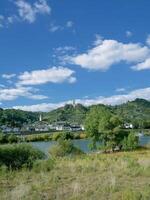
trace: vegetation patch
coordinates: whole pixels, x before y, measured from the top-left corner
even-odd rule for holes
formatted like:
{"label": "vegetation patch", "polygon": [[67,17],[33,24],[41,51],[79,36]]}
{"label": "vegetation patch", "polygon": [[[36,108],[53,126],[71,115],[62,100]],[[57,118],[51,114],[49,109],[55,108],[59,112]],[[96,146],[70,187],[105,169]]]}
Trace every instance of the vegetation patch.
{"label": "vegetation patch", "polygon": [[0,148],[0,166],[6,165],[5,166],[9,169],[21,169],[19,168],[24,167],[31,168],[33,165],[34,161],[40,159],[44,159],[45,157],[44,153],[39,150],[35,148],[30,145],[24,144],[17,144],[15,145],[1,145]]}
{"label": "vegetation patch", "polygon": [[80,155],[84,153],[79,149],[80,148],[75,147],[71,141],[72,140],[65,140],[59,139],[57,144],[50,148],[49,152],[52,157],[60,157],[69,156]]}

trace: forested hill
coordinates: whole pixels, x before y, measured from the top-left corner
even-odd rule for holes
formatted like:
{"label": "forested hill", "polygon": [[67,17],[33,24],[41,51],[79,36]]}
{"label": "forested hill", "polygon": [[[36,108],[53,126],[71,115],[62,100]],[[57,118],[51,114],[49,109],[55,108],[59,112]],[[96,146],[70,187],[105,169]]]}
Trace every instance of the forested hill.
{"label": "forested hill", "polygon": [[[134,101],[128,102],[121,105],[115,106],[106,106],[101,104],[96,106],[100,107],[106,107],[116,114],[126,122],[128,122],[132,123],[136,127],[150,127],[150,101],[149,101],[142,99],[137,99]],[[51,123],[59,121],[65,121],[69,123],[74,123],[83,124],[86,116],[91,108],[95,106],[96,105],[86,107],[80,104],[78,104],[74,106],[72,105],[65,105],[65,106],[52,111],[47,113],[43,113],[43,120],[48,122]],[[18,110],[10,109],[5,109],[7,110],[0,109],[0,125],[4,125],[3,124],[11,126],[22,126],[23,123],[31,123],[37,121],[39,118],[39,113],[27,112]]]}
{"label": "forested hill", "polygon": [[[101,104],[96,106],[102,107],[106,107],[116,114],[126,122],[133,123],[135,127],[138,126],[138,127],[143,125],[146,126],[150,126],[150,101],[149,101],[142,99],[137,99],[134,101],[128,102],[121,105],[115,106],[106,106]],[[84,107],[83,105],[79,104],[78,103],[75,107],[72,105],[67,105],[61,108],[59,108],[50,112],[45,114],[45,120],[49,121],[50,122],[59,121],[63,121],[80,123],[84,123],[84,122],[86,115],[91,108],[95,106],[95,105],[88,107]]]}
{"label": "forested hill", "polygon": [[79,123],[79,124],[83,123],[86,116],[86,114],[89,109],[89,108],[82,106],[84,105],[78,104],[76,106],[70,105],[66,105],[63,107],[57,109],[45,114],[44,119],[50,122],[63,121],[65,121],[71,123]]}
{"label": "forested hill", "polygon": [[133,123],[134,126],[145,126],[143,127],[149,126],[150,128],[150,101],[149,101],[142,99],[137,99],[134,101],[128,102],[124,104],[113,107],[114,113],[115,113],[125,120],[125,121]]}
{"label": "forested hill", "polygon": [[37,121],[39,117],[39,114],[37,113],[23,111],[19,110],[11,109],[5,109],[5,110],[0,108],[0,125],[6,125],[12,127],[20,127],[24,124],[22,123],[31,123]]}

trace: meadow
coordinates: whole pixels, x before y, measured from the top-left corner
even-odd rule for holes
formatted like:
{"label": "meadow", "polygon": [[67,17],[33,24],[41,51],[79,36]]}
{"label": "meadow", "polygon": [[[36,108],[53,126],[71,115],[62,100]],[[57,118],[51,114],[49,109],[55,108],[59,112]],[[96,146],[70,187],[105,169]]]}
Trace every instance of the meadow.
{"label": "meadow", "polygon": [[150,200],[150,150],[145,148],[146,149],[141,149],[131,152],[120,152],[104,154],[93,154],[50,159],[46,160],[36,161],[32,169],[23,168],[19,170],[13,170],[15,171],[8,170],[4,167],[1,167],[0,172],[0,199],[7,200],[53,200],[99,200]]}

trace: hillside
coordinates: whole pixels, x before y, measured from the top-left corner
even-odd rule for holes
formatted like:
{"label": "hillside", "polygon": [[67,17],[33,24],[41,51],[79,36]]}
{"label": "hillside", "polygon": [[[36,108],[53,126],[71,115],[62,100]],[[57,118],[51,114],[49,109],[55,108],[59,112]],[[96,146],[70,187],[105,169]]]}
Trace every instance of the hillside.
{"label": "hillside", "polygon": [[66,105],[63,107],[57,109],[45,114],[44,116],[44,120],[51,122],[49,123],[60,121],[65,121],[71,123],[79,123],[79,124],[84,122],[85,117],[88,110],[88,108],[83,106],[84,105],[78,104],[74,107],[73,105]]}
{"label": "hillside", "polygon": [[23,123],[31,123],[37,121],[38,119],[39,114],[37,113],[23,111],[19,110],[11,109],[5,109],[7,110],[0,109],[0,125],[5,125],[13,127],[21,127]]}
{"label": "hillside", "polygon": [[[59,121],[65,121],[69,123],[74,123],[83,124],[86,116],[91,108],[97,106],[102,107],[106,107],[116,114],[126,122],[133,123],[135,127],[139,128],[143,127],[148,128],[150,128],[150,101],[149,101],[142,99],[137,99],[134,101],[128,102],[121,105],[115,106],[106,106],[101,104],[97,105],[93,105],[88,107],[86,107],[80,104],[77,104],[74,106],[70,104],[47,113],[43,113],[43,120],[48,122],[51,123]],[[0,109],[0,125],[18,126],[18,127],[22,125],[24,123],[31,123],[37,121],[39,117],[39,113],[28,112],[19,110],[9,109],[5,109],[7,110]]]}
{"label": "hillside", "polygon": [[125,120],[126,122],[130,122],[134,124],[135,128],[137,126],[143,127],[141,126],[150,126],[150,101],[149,101],[142,99],[137,99],[134,101],[125,103],[125,104],[120,105],[116,106],[113,108],[114,112],[115,113]]}
{"label": "hillside", "polygon": [[89,107],[84,107],[83,105],[79,104],[77,104],[74,108],[73,105],[67,105],[61,108],[59,108],[50,112],[45,114],[44,116],[44,120],[46,120],[50,122],[63,121],[65,121],[73,123],[84,123],[84,122],[86,115],[91,108],[95,106],[104,107],[106,107],[116,114],[125,121],[128,122],[132,123],[136,126],[134,127],[145,126],[150,126],[150,101],[149,101],[142,99],[137,99],[134,101],[128,102],[121,105],[115,106],[106,106],[101,104],[97,105],[93,105]]}

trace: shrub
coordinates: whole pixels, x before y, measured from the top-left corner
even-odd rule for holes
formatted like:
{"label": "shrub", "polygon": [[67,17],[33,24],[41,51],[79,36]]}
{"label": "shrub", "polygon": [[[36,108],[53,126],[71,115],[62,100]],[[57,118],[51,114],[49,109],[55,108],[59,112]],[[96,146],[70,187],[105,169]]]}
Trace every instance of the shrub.
{"label": "shrub", "polygon": [[74,134],[71,132],[66,132],[68,131],[64,132],[57,132],[53,133],[52,139],[55,141],[59,140],[60,139],[65,140],[74,139]]}
{"label": "shrub", "polygon": [[0,144],[4,144],[8,142],[7,137],[5,134],[1,133],[0,134]]}
{"label": "shrub", "polygon": [[33,166],[33,170],[36,172],[42,172],[40,171],[44,172],[49,171],[53,169],[55,165],[55,161],[53,159],[50,159],[46,160],[38,160],[34,162]]}
{"label": "shrub", "polygon": [[24,144],[18,144],[14,145],[4,145],[0,146],[0,166],[5,165],[6,165],[8,169],[19,169],[24,166],[28,168],[30,168],[33,166],[33,162],[36,160],[45,158],[45,154],[39,150],[35,148],[30,145]]}
{"label": "shrub", "polygon": [[13,143],[17,143],[18,141],[18,137],[16,135],[12,134],[10,135],[9,135],[7,139],[9,144],[10,142],[12,144]]}
{"label": "shrub", "polygon": [[127,136],[129,137],[124,138],[124,140],[122,142],[122,149],[128,151],[137,149],[139,141],[138,135],[137,137],[134,133],[131,133]]}
{"label": "shrub", "polygon": [[9,135],[7,134],[0,133],[0,144],[12,143],[10,144],[15,143],[16,143],[20,140],[19,139],[16,135],[12,134]]}
{"label": "shrub", "polygon": [[57,144],[52,147],[51,148],[49,151],[50,155],[53,157],[61,157],[66,156],[79,155],[84,153],[79,149],[80,148],[75,147],[71,141],[69,140],[59,140],[58,143],[59,144]]}

